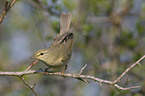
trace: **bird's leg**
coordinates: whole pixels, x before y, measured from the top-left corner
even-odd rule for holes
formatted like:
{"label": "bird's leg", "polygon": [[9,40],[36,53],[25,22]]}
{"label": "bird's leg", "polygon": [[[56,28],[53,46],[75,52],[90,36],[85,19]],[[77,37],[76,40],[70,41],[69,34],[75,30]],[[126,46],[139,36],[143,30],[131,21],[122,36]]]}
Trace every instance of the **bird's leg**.
{"label": "bird's leg", "polygon": [[[66,69],[67,69],[67,63],[62,71],[62,74],[64,74]],[[66,77],[64,76],[63,76],[64,78]]]}
{"label": "bird's leg", "polygon": [[62,71],[63,75],[64,74],[66,69],[67,69],[67,63]]}

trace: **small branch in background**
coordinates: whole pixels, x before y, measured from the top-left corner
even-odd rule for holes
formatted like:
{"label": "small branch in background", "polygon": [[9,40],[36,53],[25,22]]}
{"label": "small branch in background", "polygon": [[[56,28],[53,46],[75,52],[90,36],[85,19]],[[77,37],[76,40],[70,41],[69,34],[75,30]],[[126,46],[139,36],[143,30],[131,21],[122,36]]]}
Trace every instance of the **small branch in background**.
{"label": "small branch in background", "polygon": [[5,6],[2,13],[0,17],[0,24],[1,24],[7,12],[8,1],[6,1]]}
{"label": "small branch in background", "polygon": [[0,17],[0,24],[1,24],[3,20],[6,16],[7,12],[11,9],[11,7],[15,4],[16,0],[14,0],[9,4],[8,5],[9,1],[6,1],[5,6],[2,13]]}
{"label": "small branch in background", "polygon": [[34,89],[34,88],[36,84],[33,84],[35,85],[31,87],[28,83],[29,82],[26,82],[22,76],[18,76],[23,82],[24,84],[28,86],[29,89],[30,87],[31,91],[36,95],[34,96],[38,96]]}
{"label": "small branch in background", "polygon": [[12,7],[16,1],[17,0],[13,0],[10,5],[10,7]]}

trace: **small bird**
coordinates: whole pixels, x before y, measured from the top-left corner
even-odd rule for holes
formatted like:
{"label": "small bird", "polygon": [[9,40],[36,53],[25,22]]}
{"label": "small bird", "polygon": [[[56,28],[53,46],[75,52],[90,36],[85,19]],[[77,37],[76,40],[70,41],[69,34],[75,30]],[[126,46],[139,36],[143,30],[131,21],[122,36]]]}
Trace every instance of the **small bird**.
{"label": "small bird", "polygon": [[65,71],[67,67],[67,63],[68,63],[72,53],[73,39],[73,33],[71,28],[70,30],[71,14],[72,13],[62,13],[61,15],[60,32],[55,38],[52,43],[49,47],[48,49],[42,49],[36,52],[34,57],[31,58],[35,58],[41,61],[46,65],[49,67],[47,68],[54,68],[58,67],[59,68],[63,66],[64,66],[64,70],[62,71]]}

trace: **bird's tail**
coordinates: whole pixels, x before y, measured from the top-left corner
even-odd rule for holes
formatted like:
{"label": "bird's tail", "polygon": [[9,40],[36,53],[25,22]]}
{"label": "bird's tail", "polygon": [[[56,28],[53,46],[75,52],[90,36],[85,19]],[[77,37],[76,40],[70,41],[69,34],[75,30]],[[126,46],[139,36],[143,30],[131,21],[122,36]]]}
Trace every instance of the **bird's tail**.
{"label": "bird's tail", "polygon": [[70,11],[69,13],[65,14],[67,13],[62,13],[61,16],[60,29],[60,35],[61,35],[66,32],[70,29],[71,15]]}

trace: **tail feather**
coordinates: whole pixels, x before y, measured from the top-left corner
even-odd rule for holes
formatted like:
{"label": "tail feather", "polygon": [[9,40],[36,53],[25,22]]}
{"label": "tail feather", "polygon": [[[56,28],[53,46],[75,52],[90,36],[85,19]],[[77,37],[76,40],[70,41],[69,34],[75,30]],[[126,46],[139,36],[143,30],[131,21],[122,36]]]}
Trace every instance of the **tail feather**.
{"label": "tail feather", "polygon": [[70,29],[71,15],[71,13],[67,13],[66,15],[66,13],[62,13],[61,16],[60,30],[60,35],[61,35],[66,32]]}

